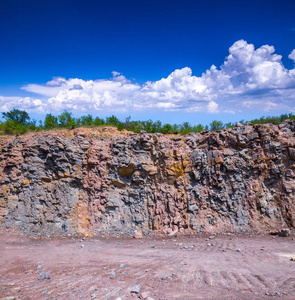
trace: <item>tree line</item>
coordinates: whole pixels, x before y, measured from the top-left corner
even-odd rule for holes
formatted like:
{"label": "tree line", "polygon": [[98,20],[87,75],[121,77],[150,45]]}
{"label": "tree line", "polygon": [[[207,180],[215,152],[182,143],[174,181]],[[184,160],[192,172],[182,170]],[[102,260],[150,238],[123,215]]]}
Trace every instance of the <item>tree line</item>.
{"label": "tree line", "polygon": [[[26,111],[13,108],[11,111],[6,112],[2,112],[3,121],[0,121],[0,134],[6,134],[19,135],[31,131],[38,131],[65,128],[71,129],[79,127],[115,126],[119,131],[124,129],[138,133],[141,131],[145,131],[149,133],[178,134],[187,134],[193,132],[201,132],[205,130],[217,130],[234,127],[236,123],[224,123],[215,119],[208,125],[199,124],[197,125],[191,125],[188,121],[181,124],[175,124],[163,123],[160,120],[155,122],[151,120],[143,121],[135,121],[131,120],[131,117],[126,118],[125,121],[121,121],[114,115],[105,118],[94,117],[90,114],[82,116],[78,118],[73,117],[72,113],[67,111],[62,112],[60,115],[55,116],[51,114],[47,114],[44,120],[37,121],[30,118],[29,114]],[[255,124],[263,124],[270,123],[278,125],[287,119],[295,120],[295,115],[288,113],[277,116],[264,116],[258,119],[248,121],[242,120],[239,122],[242,124],[250,123]]]}

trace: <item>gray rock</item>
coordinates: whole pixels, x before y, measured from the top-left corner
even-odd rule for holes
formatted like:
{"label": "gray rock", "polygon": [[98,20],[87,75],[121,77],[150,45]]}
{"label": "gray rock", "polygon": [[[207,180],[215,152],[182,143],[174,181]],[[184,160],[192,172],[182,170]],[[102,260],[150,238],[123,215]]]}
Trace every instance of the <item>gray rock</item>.
{"label": "gray rock", "polygon": [[116,274],[113,268],[110,272],[110,276],[111,274],[110,278],[112,279],[116,278]]}
{"label": "gray rock", "polygon": [[45,273],[39,273],[39,277],[40,276],[38,279],[38,280],[42,280],[49,279],[51,278],[49,274],[44,272]]}
{"label": "gray rock", "polygon": [[131,293],[134,293],[139,294],[140,292],[141,286],[139,285],[135,285],[133,288],[132,286]]}

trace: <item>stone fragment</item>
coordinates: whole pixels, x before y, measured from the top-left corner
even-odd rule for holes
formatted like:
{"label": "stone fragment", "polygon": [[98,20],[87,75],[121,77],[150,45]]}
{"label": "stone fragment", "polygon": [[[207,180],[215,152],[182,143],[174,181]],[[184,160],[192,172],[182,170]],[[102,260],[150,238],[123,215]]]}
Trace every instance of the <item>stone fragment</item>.
{"label": "stone fragment", "polygon": [[282,237],[286,237],[289,236],[290,232],[290,230],[288,229],[281,229],[278,233],[278,235]]}
{"label": "stone fragment", "polygon": [[88,147],[90,146],[88,141],[87,140],[83,140],[82,144],[81,142],[80,145],[81,149],[85,151],[90,148]]}
{"label": "stone fragment", "polygon": [[150,175],[156,175],[158,172],[158,170],[156,166],[150,165],[143,165],[142,167],[144,170],[146,172]]}
{"label": "stone fragment", "polygon": [[123,181],[116,179],[114,181],[113,179],[113,184],[114,186],[118,187],[122,188],[120,187],[125,187],[126,185]]}
{"label": "stone fragment", "polygon": [[134,235],[133,237],[136,239],[140,239],[143,238],[143,235],[141,231],[136,231],[135,230]]}
{"label": "stone fragment", "polygon": [[112,279],[116,278],[116,274],[114,269],[113,268],[110,272],[110,278]]}
{"label": "stone fragment", "polygon": [[47,182],[51,182],[52,178],[48,176],[44,175],[43,174],[40,178],[41,180]]}
{"label": "stone fragment", "polygon": [[295,149],[293,148],[289,148],[289,154],[291,159],[294,160],[295,160]]}
{"label": "stone fragment", "polygon": [[141,287],[139,284],[134,286],[131,288],[131,293],[139,294],[140,292]]}
{"label": "stone fragment", "polygon": [[277,235],[281,237],[285,237],[289,236],[290,232],[291,231],[287,228],[283,229],[282,229],[278,231],[273,231],[269,233],[272,235]]}
{"label": "stone fragment", "polygon": [[38,280],[42,280],[49,279],[51,278],[49,274],[45,272],[43,273],[39,273],[40,278],[39,276]]}
{"label": "stone fragment", "polygon": [[136,168],[134,164],[132,163],[128,165],[123,165],[119,170],[119,175],[123,177],[129,177],[135,172]]}
{"label": "stone fragment", "polygon": [[224,149],[223,151],[223,155],[226,156],[233,156],[234,154],[234,152],[230,149]]}

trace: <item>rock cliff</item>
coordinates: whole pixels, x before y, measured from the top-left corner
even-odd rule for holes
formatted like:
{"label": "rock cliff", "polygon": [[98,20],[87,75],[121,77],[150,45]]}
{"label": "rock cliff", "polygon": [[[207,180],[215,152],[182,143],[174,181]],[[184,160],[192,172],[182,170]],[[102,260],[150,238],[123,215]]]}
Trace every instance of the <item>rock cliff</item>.
{"label": "rock cliff", "polygon": [[64,130],[30,134],[18,137],[0,137],[0,226],[29,233],[54,234],[92,233],[97,234],[103,233],[132,235],[138,230],[144,234],[155,233],[229,232],[263,232],[284,227],[295,228],[295,121],[286,121],[280,125],[240,125],[231,129],[178,136],[158,134],[119,132],[112,128],[85,129],[80,128],[69,131]]}

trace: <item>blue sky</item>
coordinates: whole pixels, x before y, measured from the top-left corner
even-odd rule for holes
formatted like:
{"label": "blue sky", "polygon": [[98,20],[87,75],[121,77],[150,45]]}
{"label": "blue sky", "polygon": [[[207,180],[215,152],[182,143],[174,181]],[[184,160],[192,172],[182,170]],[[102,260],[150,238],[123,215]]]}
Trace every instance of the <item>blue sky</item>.
{"label": "blue sky", "polygon": [[277,0],[202,1],[148,0],[144,1],[56,0],[47,1],[33,0],[0,0],[0,112],[14,108],[24,109],[36,118],[43,118],[46,113],[58,114],[65,109],[77,116],[89,113],[99,116],[114,114],[123,119],[130,115],[135,119],[159,119],[164,122],[175,122],[208,123],[214,118],[225,122],[295,111],[295,12],[295,1]]}

